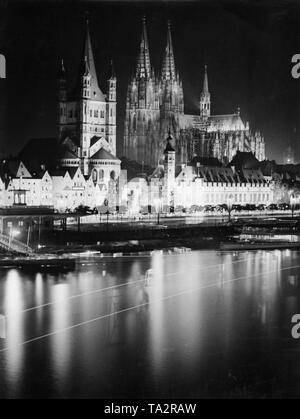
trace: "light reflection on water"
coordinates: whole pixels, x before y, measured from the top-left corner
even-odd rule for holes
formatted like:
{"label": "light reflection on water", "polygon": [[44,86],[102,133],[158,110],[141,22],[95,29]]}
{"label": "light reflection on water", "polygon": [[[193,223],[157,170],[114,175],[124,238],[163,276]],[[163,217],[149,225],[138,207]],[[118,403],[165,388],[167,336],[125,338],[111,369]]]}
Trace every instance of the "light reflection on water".
{"label": "light reflection on water", "polygon": [[[75,271],[64,274],[27,274],[20,270],[1,270],[0,289],[0,313],[7,318],[7,338],[0,341],[0,349],[9,348],[0,353],[0,397],[40,396],[57,397],[163,397],[300,396],[300,374],[299,343],[290,337],[291,316],[299,311],[300,268],[288,268],[300,264],[298,251],[285,251],[219,252],[211,251],[195,251],[187,254],[167,255],[155,253],[150,257],[118,258],[83,265],[79,262]],[[144,283],[145,272],[151,268],[155,274],[149,284]],[[26,344],[21,343],[50,333],[50,335]]]}

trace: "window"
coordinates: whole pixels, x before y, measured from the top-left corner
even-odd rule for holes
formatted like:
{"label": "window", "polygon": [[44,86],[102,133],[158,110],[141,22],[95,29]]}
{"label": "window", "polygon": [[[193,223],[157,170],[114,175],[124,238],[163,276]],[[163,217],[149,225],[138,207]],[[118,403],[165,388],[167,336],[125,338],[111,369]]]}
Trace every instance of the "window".
{"label": "window", "polygon": [[99,181],[103,181],[104,177],[104,170],[100,169],[102,170],[99,170]]}

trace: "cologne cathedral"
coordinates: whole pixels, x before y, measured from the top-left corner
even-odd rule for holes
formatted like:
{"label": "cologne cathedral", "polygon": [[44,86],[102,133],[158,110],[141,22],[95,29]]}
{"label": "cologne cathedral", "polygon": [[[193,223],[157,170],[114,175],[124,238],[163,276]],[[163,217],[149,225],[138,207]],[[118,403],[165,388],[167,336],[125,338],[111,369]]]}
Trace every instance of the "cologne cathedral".
{"label": "cologne cathedral", "polygon": [[123,154],[127,158],[149,166],[154,167],[162,160],[164,147],[164,140],[170,130],[176,141],[176,160],[181,163],[186,163],[195,157],[206,158],[214,157],[224,164],[228,164],[238,151],[245,152],[252,152],[259,161],[265,160],[265,144],[263,136],[258,132],[252,133],[249,127],[249,123],[242,120],[239,108],[234,114],[220,115],[211,115],[211,99],[209,90],[207,69],[205,65],[202,91],[199,98],[199,113],[195,115],[189,115],[184,113],[184,98],[182,81],[176,68],[171,33],[170,23],[168,23],[167,34],[167,40],[160,74],[158,78],[151,64],[145,19],[144,17],[140,47],[136,65],[136,70],[130,81],[127,94],[124,130],[124,147]]}

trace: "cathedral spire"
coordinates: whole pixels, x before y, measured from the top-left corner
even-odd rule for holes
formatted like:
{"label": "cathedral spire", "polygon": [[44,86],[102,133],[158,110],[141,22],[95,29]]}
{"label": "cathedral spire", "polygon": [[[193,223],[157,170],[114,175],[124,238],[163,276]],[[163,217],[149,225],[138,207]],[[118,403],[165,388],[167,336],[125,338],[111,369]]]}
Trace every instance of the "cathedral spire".
{"label": "cathedral spire", "polygon": [[64,61],[64,59],[62,58],[59,63],[58,76],[59,79],[65,79],[66,77],[66,71]]}
{"label": "cathedral spire", "polygon": [[62,60],[61,58],[58,71],[58,86],[59,100],[61,101],[65,101],[67,97],[67,88],[66,71],[63,58]]}
{"label": "cathedral spire", "polygon": [[202,93],[206,95],[209,94],[208,83],[207,66],[206,64],[205,66],[204,76],[203,85],[203,89]]}
{"label": "cathedral spire", "polygon": [[208,87],[207,65],[205,65],[204,73],[203,88],[203,89],[200,95],[200,116],[206,118],[210,116],[211,106],[210,95]]}
{"label": "cathedral spire", "polygon": [[167,41],[162,67],[162,79],[165,80],[175,80],[176,78],[176,73],[174,55],[172,42],[171,31],[171,25],[169,20],[168,22],[167,37]]}
{"label": "cathedral spire", "polygon": [[92,83],[95,83],[98,87],[98,81],[97,76],[94,59],[91,40],[90,35],[89,24],[89,20],[87,17],[86,22],[86,29],[84,46],[83,57],[82,61],[84,66],[84,74],[88,71],[89,71],[92,81]]}
{"label": "cathedral spire", "polygon": [[108,79],[112,79],[116,78],[116,75],[114,67],[113,60],[111,59],[109,63],[109,75]]}
{"label": "cathedral spire", "polygon": [[136,77],[139,78],[150,78],[151,76],[151,68],[149,50],[147,33],[146,26],[146,20],[145,15],[142,20],[143,24],[142,29],[142,34],[140,46],[140,50],[137,63],[136,72]]}

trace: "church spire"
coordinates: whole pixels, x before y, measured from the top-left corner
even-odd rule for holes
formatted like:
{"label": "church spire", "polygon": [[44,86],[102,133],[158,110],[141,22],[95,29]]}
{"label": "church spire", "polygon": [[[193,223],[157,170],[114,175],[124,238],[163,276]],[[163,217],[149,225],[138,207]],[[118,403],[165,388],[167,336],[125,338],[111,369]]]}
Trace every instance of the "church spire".
{"label": "church spire", "polygon": [[62,57],[59,63],[58,75],[58,79],[65,79],[66,77],[66,72],[64,60]]}
{"label": "church spire", "polygon": [[86,22],[86,29],[84,46],[83,59],[82,61],[84,66],[84,74],[88,71],[90,74],[93,83],[95,83],[98,87],[98,81],[97,76],[94,59],[91,40],[90,35],[89,25],[89,21],[87,17]]}
{"label": "church spire", "polygon": [[167,37],[167,41],[162,67],[162,79],[165,80],[175,80],[176,78],[176,73],[174,55],[172,42],[171,31],[171,25],[169,20],[168,22]]}
{"label": "church spire", "polygon": [[207,66],[206,64],[205,67],[204,76],[203,85],[203,89],[202,93],[207,95],[208,93],[209,95],[208,83]]}
{"label": "church spire", "polygon": [[204,73],[203,88],[203,89],[200,95],[200,116],[206,118],[210,116],[211,106],[210,95],[208,87],[207,65],[205,65]]}
{"label": "church spire", "polygon": [[143,24],[142,25],[142,34],[140,46],[140,50],[137,63],[136,74],[136,78],[150,78],[151,76],[151,68],[149,50],[147,33],[146,26],[146,20],[145,15],[142,20]]}
{"label": "church spire", "polygon": [[73,92],[73,96],[78,97],[83,97],[89,99],[98,100],[104,102],[105,98],[99,86],[98,81],[93,52],[89,26],[89,21],[90,20],[86,19],[86,23],[85,36],[82,55],[81,58],[81,63],[77,83]]}
{"label": "church spire", "polygon": [[67,98],[67,88],[66,71],[63,58],[62,60],[61,58],[58,71],[58,86],[59,100],[61,101],[65,101]]}

